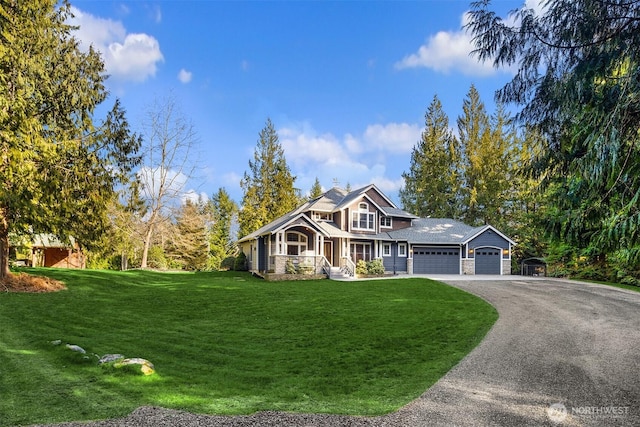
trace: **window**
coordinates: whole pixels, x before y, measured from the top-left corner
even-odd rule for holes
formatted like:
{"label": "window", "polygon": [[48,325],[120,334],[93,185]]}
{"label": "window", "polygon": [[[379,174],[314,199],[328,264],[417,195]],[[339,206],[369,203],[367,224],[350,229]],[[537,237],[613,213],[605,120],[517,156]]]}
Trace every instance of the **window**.
{"label": "window", "polygon": [[398,245],[398,256],[401,257],[406,257],[407,255],[407,248],[406,244],[403,243]]}
{"label": "window", "polygon": [[360,203],[358,206],[358,210],[352,213],[352,228],[356,229],[365,230],[375,230],[374,220],[375,218],[375,212],[369,212],[368,205],[367,203]]}
{"label": "window", "polygon": [[301,233],[293,232],[286,232],[287,250],[287,255],[297,256],[298,255],[302,255],[306,252],[307,248],[307,237]]}
{"label": "window", "polygon": [[384,257],[388,257],[391,256],[391,244],[389,243],[383,243],[382,250],[382,254]]}
{"label": "window", "polygon": [[371,260],[371,245],[367,243],[360,244],[356,243],[357,244],[352,243],[350,247],[351,253],[352,261],[358,263],[356,262],[360,260],[369,261]]}
{"label": "window", "polygon": [[380,225],[381,227],[390,228],[392,227],[392,221],[391,217],[385,216],[381,216],[380,219]]}
{"label": "window", "polygon": [[318,220],[327,221],[332,221],[331,214],[328,213],[314,212],[314,219]]}

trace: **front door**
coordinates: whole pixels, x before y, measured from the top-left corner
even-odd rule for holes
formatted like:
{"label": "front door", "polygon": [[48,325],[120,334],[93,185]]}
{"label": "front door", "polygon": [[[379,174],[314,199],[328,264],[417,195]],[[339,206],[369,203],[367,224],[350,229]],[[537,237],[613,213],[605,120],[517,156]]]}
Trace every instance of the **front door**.
{"label": "front door", "polygon": [[326,241],[325,240],[323,249],[325,258],[326,258],[333,267],[334,263],[333,256],[333,250],[332,252],[333,245],[331,241]]}

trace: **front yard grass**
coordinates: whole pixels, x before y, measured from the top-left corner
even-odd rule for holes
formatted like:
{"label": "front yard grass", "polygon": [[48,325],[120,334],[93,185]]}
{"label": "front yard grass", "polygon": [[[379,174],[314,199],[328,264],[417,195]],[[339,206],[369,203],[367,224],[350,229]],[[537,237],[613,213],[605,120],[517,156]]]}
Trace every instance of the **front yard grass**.
{"label": "front yard grass", "polygon": [[[203,273],[163,273],[144,271],[117,272],[34,269],[30,273],[50,276],[65,282],[69,290],[46,294],[0,293],[0,426],[102,419],[124,416],[143,404],[210,414],[247,414],[263,410],[364,415],[377,415],[392,412],[419,396],[479,343],[498,317],[491,305],[456,288],[421,278],[342,282],[323,280],[296,282],[267,282],[239,272]],[[146,376],[98,366],[95,356],[87,360],[61,346],[51,345],[54,340],[75,344],[94,354],[116,353],[149,359],[155,366],[157,374]]]}

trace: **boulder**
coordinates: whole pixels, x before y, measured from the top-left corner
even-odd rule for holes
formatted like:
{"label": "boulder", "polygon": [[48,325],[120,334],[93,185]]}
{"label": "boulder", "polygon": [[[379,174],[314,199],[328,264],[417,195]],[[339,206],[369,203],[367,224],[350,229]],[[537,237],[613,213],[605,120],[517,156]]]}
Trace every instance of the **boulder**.
{"label": "boulder", "polygon": [[85,350],[81,347],[77,345],[70,344],[66,344],[66,347],[72,351],[81,353],[82,354],[86,354],[86,350]]}
{"label": "boulder", "polygon": [[140,365],[141,372],[145,375],[150,375],[155,373],[155,369],[153,364],[149,361],[145,359],[141,358],[125,358],[127,359],[120,360],[114,363],[114,367],[119,368],[130,365]]}
{"label": "boulder", "polygon": [[115,362],[122,359],[125,359],[125,356],[121,354],[106,354],[99,358],[99,364],[103,364],[108,363]]}

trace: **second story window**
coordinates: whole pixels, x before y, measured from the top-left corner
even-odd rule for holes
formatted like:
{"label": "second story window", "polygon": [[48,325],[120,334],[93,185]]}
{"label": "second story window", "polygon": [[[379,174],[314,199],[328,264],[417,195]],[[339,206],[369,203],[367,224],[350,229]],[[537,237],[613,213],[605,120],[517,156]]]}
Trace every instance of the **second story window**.
{"label": "second story window", "polygon": [[392,226],[392,218],[387,216],[381,216],[380,219],[380,226],[386,228],[391,228]]}
{"label": "second story window", "polygon": [[369,208],[367,203],[360,203],[357,210],[352,213],[352,228],[360,230],[375,230],[375,212],[369,212]]}

